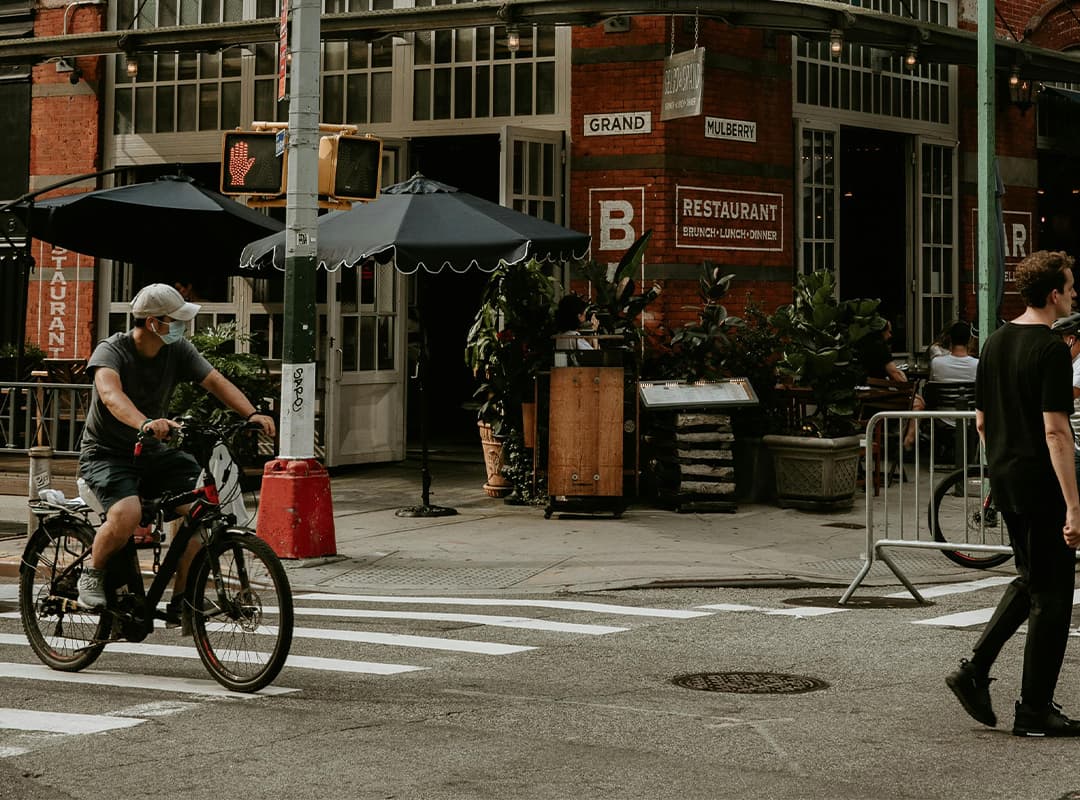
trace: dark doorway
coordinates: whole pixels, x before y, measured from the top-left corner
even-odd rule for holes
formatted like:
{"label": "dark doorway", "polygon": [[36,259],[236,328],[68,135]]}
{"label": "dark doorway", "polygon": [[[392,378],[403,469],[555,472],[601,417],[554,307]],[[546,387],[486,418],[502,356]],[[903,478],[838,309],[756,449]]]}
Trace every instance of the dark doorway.
{"label": "dark doorway", "polygon": [[907,315],[907,186],[905,165],[907,158],[906,135],[897,133],[845,126],[841,131],[840,189],[840,298],[880,298],[879,312],[893,323],[892,347],[897,351],[909,349],[909,339]]}
{"label": "dark doorway", "polygon": [[[480,453],[476,429],[476,404],[472,396],[477,383],[464,363],[465,339],[480,303],[480,297],[488,275],[475,269],[460,274],[444,268],[439,274],[417,273],[413,298],[418,298],[417,311],[427,332],[429,366],[427,382],[429,407],[428,422],[430,444],[435,448],[470,446]],[[500,183],[499,137],[495,135],[436,137],[412,140],[410,150],[410,171],[450,185],[493,202],[498,202]],[[407,437],[411,447],[419,444],[419,423],[415,381],[410,380],[407,420]]]}
{"label": "dark doorway", "polygon": [[[1038,158],[1039,186],[1038,197],[1039,227],[1038,247],[1045,250],[1064,251],[1075,257],[1080,256],[1080,156],[1044,151],[1040,151]],[[1028,252],[1035,248],[1029,246]]]}

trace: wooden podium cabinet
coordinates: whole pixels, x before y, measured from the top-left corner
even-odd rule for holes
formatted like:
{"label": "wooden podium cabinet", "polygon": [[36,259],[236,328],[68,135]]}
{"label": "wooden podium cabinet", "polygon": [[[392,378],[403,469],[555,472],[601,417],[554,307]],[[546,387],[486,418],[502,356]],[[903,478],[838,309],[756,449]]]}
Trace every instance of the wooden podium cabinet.
{"label": "wooden podium cabinet", "polygon": [[545,513],[546,518],[557,508],[591,511],[610,510],[619,515],[626,508],[623,493],[623,455],[624,371],[622,367],[567,367],[553,367],[550,377],[549,439],[547,473],[549,505]]}

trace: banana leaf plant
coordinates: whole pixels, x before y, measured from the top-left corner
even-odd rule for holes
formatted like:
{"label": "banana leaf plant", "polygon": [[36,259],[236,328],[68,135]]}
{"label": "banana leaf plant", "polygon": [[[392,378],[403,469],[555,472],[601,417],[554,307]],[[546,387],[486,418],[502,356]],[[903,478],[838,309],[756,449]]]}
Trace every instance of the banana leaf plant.
{"label": "banana leaf plant", "polygon": [[804,420],[802,434],[820,437],[842,436],[855,432],[858,409],[857,387],[866,382],[866,371],[859,359],[860,349],[866,345],[867,337],[879,335],[887,323],[877,311],[880,301],[876,299],[860,299],[838,300],[834,273],[827,269],[798,277],[792,304],[779,307],[770,320],[782,339],[782,355],[776,367],[780,375],[789,377],[795,386],[808,387],[816,410]]}

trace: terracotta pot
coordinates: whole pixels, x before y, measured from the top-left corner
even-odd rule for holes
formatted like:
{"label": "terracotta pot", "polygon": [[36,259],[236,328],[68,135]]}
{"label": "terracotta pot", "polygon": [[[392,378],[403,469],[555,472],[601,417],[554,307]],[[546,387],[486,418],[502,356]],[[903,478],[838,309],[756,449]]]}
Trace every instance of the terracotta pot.
{"label": "terracotta pot", "polygon": [[512,490],[512,484],[500,473],[503,464],[502,455],[502,442],[494,435],[491,425],[480,421],[478,425],[487,473],[487,480],[483,488],[488,496],[498,498],[507,496]]}

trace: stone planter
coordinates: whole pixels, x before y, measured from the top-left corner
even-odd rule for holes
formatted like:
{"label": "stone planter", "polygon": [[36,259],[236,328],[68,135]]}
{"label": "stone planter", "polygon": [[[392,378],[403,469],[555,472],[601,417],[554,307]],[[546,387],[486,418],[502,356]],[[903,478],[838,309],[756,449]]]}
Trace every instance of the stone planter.
{"label": "stone planter", "polygon": [[763,436],[763,441],[772,454],[776,481],[776,500],[780,507],[816,511],[844,510],[853,507],[857,481],[858,465],[861,452],[859,435],[830,439],[775,435]]}
{"label": "stone planter", "polygon": [[503,465],[502,454],[502,442],[493,433],[492,426],[479,421],[478,426],[487,474],[487,481],[483,487],[488,497],[499,498],[507,496],[512,490],[514,486],[500,473]]}

